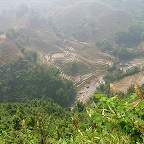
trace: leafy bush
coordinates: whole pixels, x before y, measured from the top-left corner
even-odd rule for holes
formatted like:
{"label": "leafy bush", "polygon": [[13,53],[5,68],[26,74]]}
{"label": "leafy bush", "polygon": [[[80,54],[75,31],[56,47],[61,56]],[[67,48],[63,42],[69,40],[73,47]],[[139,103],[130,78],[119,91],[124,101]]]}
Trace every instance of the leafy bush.
{"label": "leafy bush", "polygon": [[[11,143],[23,143],[27,144],[32,143],[44,143],[42,144],[50,143],[54,144],[55,143],[79,143],[109,143],[125,143],[123,144],[132,143],[138,143],[142,144],[144,141],[144,131],[143,133],[144,125],[144,116],[143,111],[144,107],[143,96],[144,93],[137,84],[135,91],[136,93],[131,94],[130,98],[124,99],[120,99],[116,96],[109,98],[102,94],[96,94],[95,98],[99,100],[95,103],[93,102],[86,106],[79,102],[76,105],[73,111],[61,108],[61,107],[50,100],[46,99],[28,101],[24,103],[4,103],[0,104],[1,115],[0,120],[0,144]],[[15,113],[11,114],[8,112],[10,109],[14,109],[17,111]],[[21,124],[23,120],[25,123]]]}

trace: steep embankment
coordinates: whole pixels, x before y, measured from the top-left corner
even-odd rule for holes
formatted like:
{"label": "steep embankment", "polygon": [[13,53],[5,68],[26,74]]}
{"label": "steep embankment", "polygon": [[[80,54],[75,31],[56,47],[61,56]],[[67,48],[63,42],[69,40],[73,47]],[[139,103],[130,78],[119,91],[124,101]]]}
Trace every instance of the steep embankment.
{"label": "steep embankment", "polygon": [[114,82],[114,86],[116,90],[116,91],[120,92],[120,91],[125,93],[126,91],[127,93],[127,89],[132,85],[136,85],[134,84],[137,83],[140,85],[144,84],[144,73],[142,72],[139,73],[131,76],[128,76],[119,81],[115,83]]}

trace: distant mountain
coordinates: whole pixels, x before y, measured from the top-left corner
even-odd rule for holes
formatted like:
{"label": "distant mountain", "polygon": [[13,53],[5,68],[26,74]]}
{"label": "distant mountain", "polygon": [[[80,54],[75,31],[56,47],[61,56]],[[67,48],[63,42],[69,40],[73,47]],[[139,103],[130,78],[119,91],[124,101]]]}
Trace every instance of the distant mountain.
{"label": "distant mountain", "polygon": [[55,23],[60,27],[64,27],[62,28],[69,27],[73,28],[78,26],[79,27],[85,23],[86,21],[87,23],[87,24],[91,25],[91,31],[90,28],[83,28],[88,32],[86,33],[91,33],[95,31],[96,34],[92,36],[88,36],[86,37],[95,38],[93,37],[102,38],[106,38],[113,37],[116,31],[118,31],[126,28],[132,21],[132,17],[122,9],[115,8],[107,4],[101,2],[95,1],[88,1],[84,0],[86,1],[81,1],[74,4],[68,7],[64,7],[60,9],[51,16],[55,21]]}

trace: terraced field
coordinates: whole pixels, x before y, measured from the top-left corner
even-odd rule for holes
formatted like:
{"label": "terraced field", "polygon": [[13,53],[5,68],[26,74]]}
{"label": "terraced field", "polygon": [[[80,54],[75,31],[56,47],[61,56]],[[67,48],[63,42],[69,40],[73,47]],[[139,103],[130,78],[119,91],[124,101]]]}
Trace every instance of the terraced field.
{"label": "terraced field", "polygon": [[50,30],[45,28],[38,29],[40,28],[31,28],[29,29],[24,29],[23,31],[24,35],[25,35],[29,38],[28,43],[26,43],[27,48],[30,48],[40,51],[47,53],[52,53],[50,54],[57,53],[61,52],[61,51],[55,44],[55,42],[59,39],[57,38],[56,37],[53,32],[49,31]]}
{"label": "terraced field", "polygon": [[[101,74],[102,70],[105,74],[107,69],[108,63],[108,61],[113,61],[113,58],[107,54],[101,53],[95,48],[95,45],[77,41],[71,41],[70,40],[68,44],[63,44],[59,46],[55,44],[56,39],[57,40],[55,36],[51,36],[52,32],[49,31],[45,29],[39,29],[35,30],[31,28],[29,29],[22,29],[23,36],[24,35],[29,37],[29,39],[27,43],[25,43],[25,47],[28,48],[37,49],[41,55],[41,60],[45,63],[52,65],[53,65],[60,70],[62,78],[74,81],[75,85],[80,88],[81,88],[85,85],[87,81],[96,81],[92,78],[101,76]],[[2,42],[0,43],[4,44],[4,39],[7,44],[7,48],[6,49],[3,45],[2,47],[6,52],[8,47],[9,50],[10,48],[10,44],[13,49],[14,47],[17,52],[15,56],[14,55],[14,50],[12,55],[11,55],[7,53],[7,55],[1,52],[2,55],[5,55],[5,61],[7,61],[7,56],[12,56],[15,60],[22,55],[19,49],[10,39],[8,43],[8,40],[4,34],[2,37],[1,35]],[[70,67],[73,62],[78,63],[79,63],[79,67],[80,71],[78,72],[76,76],[73,76],[69,73]]]}
{"label": "terraced field", "polygon": [[[87,43],[84,43],[72,41],[69,44],[65,45],[61,45],[61,47],[56,46],[62,51],[59,53],[51,54],[47,52],[49,54],[44,54],[43,57],[43,59],[45,62],[46,63],[54,65],[60,70],[61,74],[62,77],[67,79],[70,80],[74,81],[75,85],[79,87],[84,86],[87,80],[91,81],[91,77],[96,77],[95,78],[103,76],[107,71],[107,69],[109,65],[109,63],[113,62],[114,58],[107,54],[103,53],[102,53],[95,48],[95,46]],[[70,73],[71,64],[76,63],[79,67],[80,71],[74,76],[73,77]]]}
{"label": "terraced field", "polygon": [[[48,48],[43,51],[43,49],[39,48],[39,51],[41,51],[41,54],[40,54],[42,62],[46,64],[55,66],[58,70],[59,69],[61,77],[65,79],[72,80],[77,87],[81,90],[86,85],[88,81],[92,84],[99,81],[98,79],[104,75],[107,71],[109,64],[113,62],[114,58],[109,55],[105,53],[101,53],[95,46],[94,44],[76,41],[74,40],[68,40],[67,38],[68,43],[59,45],[55,45],[55,47],[58,49],[53,49],[53,44],[51,44],[50,49]],[[78,72],[73,76],[70,72],[71,67],[73,63],[76,63],[78,66]],[[40,38],[41,40],[45,38],[46,41],[49,41],[48,37],[44,37],[46,36]],[[95,90],[96,89],[93,89],[93,93]]]}

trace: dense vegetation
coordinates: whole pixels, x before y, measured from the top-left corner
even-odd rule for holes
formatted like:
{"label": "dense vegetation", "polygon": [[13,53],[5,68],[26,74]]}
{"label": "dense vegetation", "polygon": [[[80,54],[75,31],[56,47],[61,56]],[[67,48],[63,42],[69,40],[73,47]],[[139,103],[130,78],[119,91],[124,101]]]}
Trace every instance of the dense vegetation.
{"label": "dense vegetation", "polygon": [[59,73],[57,69],[51,67],[41,66],[37,64],[30,64],[27,60],[19,59],[20,60],[11,64],[3,65],[0,68],[0,82],[1,80],[0,91],[1,95],[0,98],[0,102],[9,101],[13,102],[18,101],[23,101],[26,99],[40,98],[47,97],[52,99],[57,103],[58,103],[63,106],[68,106],[73,103],[73,102],[75,98],[75,90],[72,83],[73,82],[61,80],[60,76],[59,78]]}
{"label": "dense vegetation", "polygon": [[[43,100],[43,99],[38,100],[36,99],[22,103],[4,103],[0,104],[1,115],[0,118],[0,143],[3,144],[15,143],[26,144],[32,143],[35,144],[41,143],[42,144],[53,143],[51,144],[60,143],[73,143],[77,144],[82,143],[90,143],[88,144],[97,143],[108,143],[106,144],[115,143],[143,143],[144,141],[143,136],[144,138],[143,128],[144,130],[144,116],[143,111],[144,107],[143,98],[143,92],[138,85],[135,90],[136,93],[132,94],[129,98],[124,100],[120,99],[116,96],[108,98],[104,95],[100,94],[94,95],[98,102],[96,103],[89,102],[89,105],[87,106],[79,102],[76,105],[72,111],[64,109],[59,106],[52,101],[48,99]],[[138,99],[138,101],[134,100]]]}
{"label": "dense vegetation", "polygon": [[18,61],[10,64],[3,64],[0,68],[0,76],[1,80],[0,91],[0,101],[3,103],[0,103],[0,144],[6,144],[12,143],[27,144],[31,143],[36,144],[40,143],[42,144],[53,143],[51,144],[60,143],[77,143],[75,144],[84,143],[144,143],[144,138],[143,128],[144,122],[144,115],[143,113],[144,105],[143,101],[144,95],[143,87],[141,88],[137,85],[130,95],[125,96],[125,99],[121,99],[116,95],[109,98],[104,94],[96,94],[93,99],[90,100],[87,105],[80,102],[78,102],[73,106],[72,110],[61,107],[61,106],[68,107],[74,102],[75,91],[71,82],[60,80],[59,73],[55,68],[51,67],[42,66],[24,59],[19,59]]}
{"label": "dense vegetation", "polygon": [[116,33],[115,41],[119,46],[124,45],[127,47],[135,47],[139,44],[144,40],[144,27],[143,23],[135,23],[133,24],[127,28],[127,29]]}
{"label": "dense vegetation", "polygon": [[[143,10],[137,11],[123,10],[132,16],[134,22],[125,29],[122,29],[116,33],[114,38],[107,37],[107,30],[104,30],[105,26],[99,22],[100,27],[96,24],[99,19],[93,17],[96,21],[84,17],[76,24],[72,23],[72,25],[60,25],[60,23],[56,23],[52,16],[48,17],[44,17],[41,15],[48,15],[48,13],[55,13],[55,7],[58,12],[66,8],[63,6],[78,2],[77,0],[53,0],[51,3],[54,8],[51,12],[50,7],[42,7],[43,11],[39,14],[25,4],[21,4],[19,8],[15,9],[11,8],[11,12],[14,12],[17,20],[21,23],[21,19],[29,19],[29,22],[24,20],[27,25],[23,27],[15,26],[4,32],[0,29],[0,34],[4,34],[18,46],[24,56],[17,61],[7,64],[2,64],[0,67],[0,144],[50,144],[88,144],[113,144],[117,143],[122,144],[140,144],[144,143],[144,83],[141,87],[137,84],[129,88],[126,94],[121,93],[117,94],[111,83],[121,79],[126,76],[133,75],[141,71],[139,67],[134,67],[125,71],[120,68],[120,62],[131,60],[131,59],[144,56],[143,44],[144,38]],[[76,90],[72,82],[61,78],[58,70],[53,67],[38,64],[38,55],[36,51],[30,50],[31,45],[36,50],[37,45],[42,52],[45,48],[48,54],[49,50],[47,47],[54,49],[51,45],[50,38],[55,46],[65,47],[69,48],[68,42],[73,42],[77,45],[87,41],[90,46],[89,42],[96,41],[96,46],[103,52],[105,52],[115,57],[116,63],[109,67],[108,71],[104,78],[105,84],[101,84],[97,89],[96,94],[85,104],[79,101],[76,101]],[[77,76],[82,75],[85,71],[89,70],[89,65],[78,61],[69,63],[68,65],[58,60],[60,65],[61,63],[66,66],[62,69],[67,69],[66,74],[73,76]],[[122,9],[123,0],[101,0],[114,8]],[[99,35],[101,32],[106,34],[105,39],[100,41]],[[116,18],[116,24],[121,25],[120,21]],[[85,47],[89,49],[92,48],[85,43]],[[47,37],[40,35],[44,33],[50,37]],[[35,30],[37,30],[39,34],[36,36]],[[138,0],[142,5],[143,4],[142,0]],[[41,44],[46,44],[44,49]],[[57,40],[52,40],[57,36]],[[113,41],[106,40],[108,39],[113,39]],[[0,19],[4,19],[1,15]],[[68,50],[73,52],[71,49]]]}
{"label": "dense vegetation", "polygon": [[[73,106],[72,110],[64,108],[70,106],[75,101],[75,89],[70,81],[61,80],[58,70],[52,67],[43,66],[38,64],[34,61],[20,58],[19,60],[10,64],[3,64],[0,68],[0,102],[2,102],[0,105],[0,143],[5,144],[14,143],[27,144],[31,143],[35,144],[42,143],[40,144],[55,143],[125,143],[144,143],[144,138],[143,128],[144,122],[144,115],[143,113],[144,105],[143,101],[144,97],[143,87],[141,88],[137,85],[130,95],[125,96],[125,99],[119,99],[119,96],[113,96],[102,94],[96,94],[93,99],[90,100],[87,105],[80,102],[78,102]],[[130,75],[140,70],[136,68],[132,72],[132,70],[122,75],[121,71],[115,68],[115,78],[122,78],[120,77],[127,74]],[[110,81],[106,81],[106,83],[110,83]],[[111,77],[107,79],[111,80]]]}
{"label": "dense vegetation", "polygon": [[[106,40],[98,41],[97,40],[96,45],[102,52],[106,52],[112,55],[120,61],[129,60],[133,58],[139,57],[144,55],[144,51],[142,49],[138,49],[139,45],[144,41],[144,26],[142,22],[138,22],[130,25],[127,29],[120,31],[118,31],[115,35],[115,41],[113,45],[110,41]],[[130,49],[131,47],[131,51]]]}

